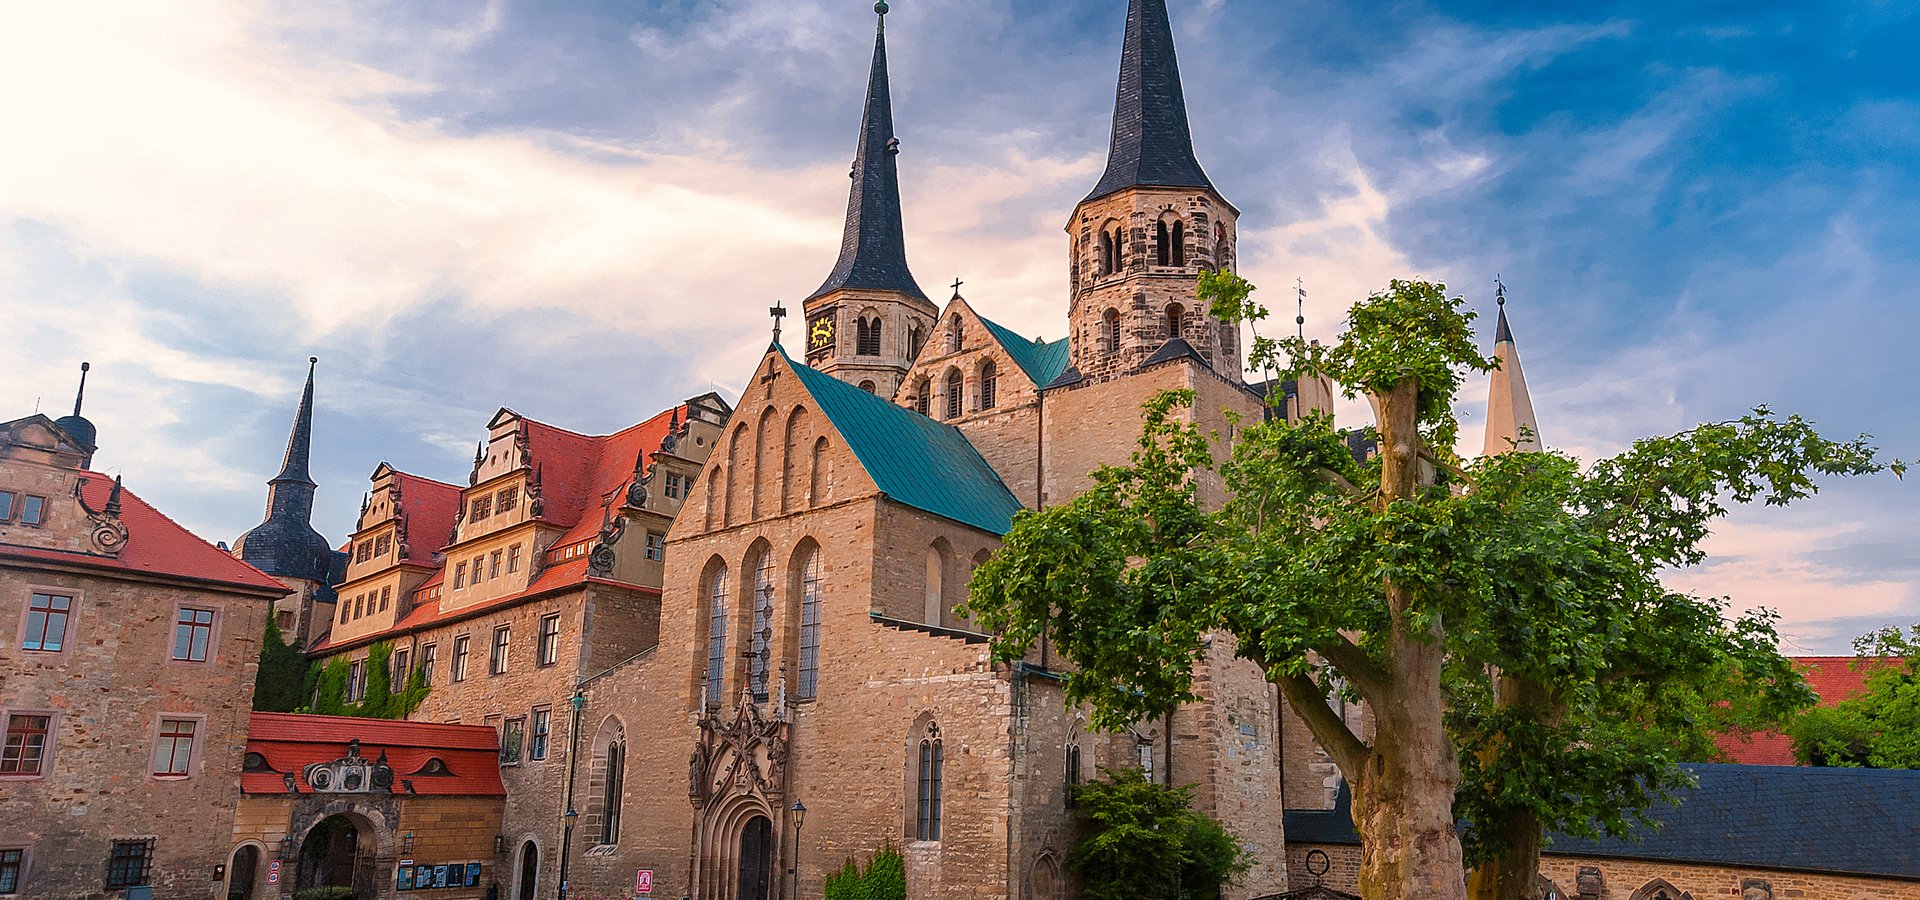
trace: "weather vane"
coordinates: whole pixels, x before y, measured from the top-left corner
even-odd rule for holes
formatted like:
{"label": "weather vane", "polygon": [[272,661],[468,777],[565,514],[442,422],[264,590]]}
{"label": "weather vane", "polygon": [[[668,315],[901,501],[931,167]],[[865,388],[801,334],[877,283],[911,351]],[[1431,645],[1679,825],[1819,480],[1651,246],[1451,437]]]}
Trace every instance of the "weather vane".
{"label": "weather vane", "polygon": [[1496,274],[1496,298],[1498,306],[1503,307],[1506,301],[1506,290],[1503,282],[1501,276]]}
{"label": "weather vane", "polygon": [[1304,285],[1303,277],[1296,278],[1297,310],[1296,322],[1299,338],[1304,341],[1304,305],[1307,295]]}

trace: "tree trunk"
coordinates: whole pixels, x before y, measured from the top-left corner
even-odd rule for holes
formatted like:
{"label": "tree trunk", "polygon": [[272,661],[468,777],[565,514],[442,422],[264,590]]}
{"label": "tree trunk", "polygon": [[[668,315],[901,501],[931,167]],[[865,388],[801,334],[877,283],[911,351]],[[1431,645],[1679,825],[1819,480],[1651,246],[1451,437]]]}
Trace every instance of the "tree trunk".
{"label": "tree trunk", "polygon": [[1500,848],[1497,855],[1475,868],[1468,878],[1468,891],[1472,900],[1539,900],[1538,875],[1542,842],[1542,826],[1537,816],[1529,812],[1517,812],[1502,819],[1498,827],[1497,841]]}

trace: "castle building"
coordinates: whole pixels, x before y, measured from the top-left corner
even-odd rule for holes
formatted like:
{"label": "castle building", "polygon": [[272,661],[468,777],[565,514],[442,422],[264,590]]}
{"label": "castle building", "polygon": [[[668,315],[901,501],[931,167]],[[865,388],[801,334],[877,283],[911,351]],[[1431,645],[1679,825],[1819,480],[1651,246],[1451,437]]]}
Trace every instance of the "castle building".
{"label": "castle building", "polygon": [[189,533],[114,478],[90,469],[98,435],[77,404],[74,414],[56,421],[39,414],[0,424],[0,675],[0,897],[70,898],[208,896],[222,884],[237,797],[231,772],[238,772],[265,617],[286,586]]}

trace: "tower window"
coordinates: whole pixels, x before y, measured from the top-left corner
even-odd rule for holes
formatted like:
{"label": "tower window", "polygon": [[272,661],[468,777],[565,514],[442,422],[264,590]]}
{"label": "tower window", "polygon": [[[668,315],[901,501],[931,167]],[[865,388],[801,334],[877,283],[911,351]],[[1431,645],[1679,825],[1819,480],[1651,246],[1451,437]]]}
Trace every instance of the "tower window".
{"label": "tower window", "polygon": [[1172,265],[1171,237],[1166,221],[1156,222],[1155,235],[1156,265],[1163,266]]}
{"label": "tower window", "polygon": [[881,321],[877,318],[861,317],[856,323],[856,354],[864,356],[878,356],[881,352]]}
{"label": "tower window", "polygon": [[908,337],[909,357],[917,358],[924,344],[924,328],[916,322],[908,328]]}
{"label": "tower window", "polygon": [[1098,274],[1104,276],[1112,274],[1115,270],[1116,253],[1115,248],[1115,241],[1112,231],[1102,229],[1099,240],[1099,247]]}
{"label": "tower window", "polygon": [[981,367],[979,379],[979,405],[982,410],[992,409],[996,404],[997,372],[996,366],[992,360],[987,360]]}
{"label": "tower window", "polygon": [[946,381],[945,418],[954,419],[960,417],[964,410],[964,380],[962,374],[957,368],[949,371]]}
{"label": "tower window", "polygon": [[1182,337],[1183,333],[1185,313],[1183,305],[1177,303],[1171,303],[1166,309],[1165,316],[1167,331],[1167,335],[1169,339]]}
{"label": "tower window", "polygon": [[1173,266],[1186,266],[1185,234],[1184,221],[1176,219],[1171,227],[1171,257]]}
{"label": "tower window", "polygon": [[1104,350],[1108,353],[1116,353],[1120,348],[1120,342],[1121,330],[1119,313],[1113,309],[1108,309],[1103,316],[1101,337]]}

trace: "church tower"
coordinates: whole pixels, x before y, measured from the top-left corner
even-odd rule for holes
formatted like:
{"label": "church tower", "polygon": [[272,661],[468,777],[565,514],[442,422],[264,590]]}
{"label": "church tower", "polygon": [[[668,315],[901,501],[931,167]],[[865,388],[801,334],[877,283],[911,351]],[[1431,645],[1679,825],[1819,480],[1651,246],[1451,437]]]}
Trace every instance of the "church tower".
{"label": "church tower", "polygon": [[857,154],[850,174],[852,184],[839,260],[827,280],[804,302],[807,365],[882,397],[893,396],[938,317],[938,309],[916,283],[906,262],[897,163],[900,144],[893,128],[884,27],[888,4],[883,0],[874,6],[880,17]]}
{"label": "church tower", "polygon": [[1538,426],[1515,342],[1505,310],[1506,300],[1504,284],[1497,288],[1499,310],[1495,340],[1495,358],[1500,365],[1492,375],[1487,411],[1487,426],[1482,453],[1491,456],[1515,450],[1529,452],[1543,450],[1538,433]]}
{"label": "church tower", "polygon": [[1165,0],[1130,0],[1106,172],[1089,196],[1077,206],[1068,225],[1071,247],[1071,362],[1080,375],[1094,381],[1129,373],[1160,353],[1196,355],[1218,374],[1237,383],[1243,379],[1238,329],[1196,308],[1195,293],[1201,271],[1233,268],[1238,210],[1218,194],[1195,155]]}
{"label": "church tower", "polygon": [[279,473],[270,479],[265,521],[234,541],[231,554],[285,583],[292,592],[276,604],[274,615],[284,635],[298,646],[305,646],[315,635],[312,602],[329,600],[334,553],[327,540],[313,529],[311,521],[317,487],[311,476],[309,462],[311,453],[315,359],[310,359],[310,368]]}

